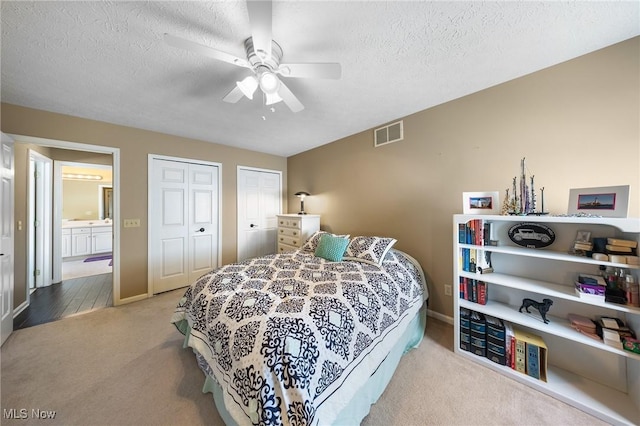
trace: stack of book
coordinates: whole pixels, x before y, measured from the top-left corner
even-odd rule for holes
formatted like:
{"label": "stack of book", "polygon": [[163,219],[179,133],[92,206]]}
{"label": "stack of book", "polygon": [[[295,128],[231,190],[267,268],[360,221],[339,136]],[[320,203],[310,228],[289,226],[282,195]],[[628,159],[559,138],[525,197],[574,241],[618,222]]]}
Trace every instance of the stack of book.
{"label": "stack of book", "polygon": [[607,245],[605,246],[607,254],[622,255],[635,255],[637,247],[637,241],[611,238],[607,238]]}
{"label": "stack of book", "polygon": [[501,319],[487,315],[485,315],[486,324],[487,328],[486,327],[487,350],[486,357],[490,360],[501,365],[506,365],[506,331],[504,322]]}
{"label": "stack of book", "polygon": [[486,346],[487,342],[486,337],[486,322],[485,317],[482,313],[471,311],[470,316],[470,334],[471,352],[479,356],[486,357]]}
{"label": "stack of book", "polygon": [[603,277],[597,275],[585,274],[579,274],[575,284],[575,289],[576,293],[580,298],[589,299],[594,301],[605,302],[606,282]]}
{"label": "stack of book", "polygon": [[460,347],[462,350],[469,351],[471,350],[470,341],[470,310],[465,308],[460,308]]}
{"label": "stack of book", "polygon": [[572,327],[577,331],[583,334],[596,340],[601,340],[596,331],[596,325],[594,321],[586,317],[576,314],[571,313],[567,315]]}
{"label": "stack of book", "polygon": [[623,340],[629,338],[634,340],[636,336],[634,331],[625,324],[621,319],[612,317],[602,317],[595,321],[596,327],[596,332],[605,344],[619,349],[623,349]]}

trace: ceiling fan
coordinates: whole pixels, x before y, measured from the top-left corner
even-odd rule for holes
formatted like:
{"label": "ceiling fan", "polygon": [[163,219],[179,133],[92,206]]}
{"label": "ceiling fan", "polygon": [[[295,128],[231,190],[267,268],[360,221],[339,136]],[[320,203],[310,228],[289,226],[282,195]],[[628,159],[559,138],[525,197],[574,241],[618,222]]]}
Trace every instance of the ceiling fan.
{"label": "ceiling fan", "polygon": [[303,105],[278,76],[290,78],[308,78],[341,79],[341,65],[337,63],[281,63],[283,51],[279,44],[272,37],[272,0],[249,0],[247,3],[249,19],[252,32],[251,37],[247,38],[244,43],[246,59],[197,43],[168,34],[164,35],[165,42],[172,46],[208,56],[221,61],[252,70],[253,74],[237,82],[235,86],[222,100],[229,103],[236,103],[244,96],[252,100],[256,89],[260,88],[265,97],[265,105],[271,105],[282,101],[294,112],[298,112],[304,109]]}

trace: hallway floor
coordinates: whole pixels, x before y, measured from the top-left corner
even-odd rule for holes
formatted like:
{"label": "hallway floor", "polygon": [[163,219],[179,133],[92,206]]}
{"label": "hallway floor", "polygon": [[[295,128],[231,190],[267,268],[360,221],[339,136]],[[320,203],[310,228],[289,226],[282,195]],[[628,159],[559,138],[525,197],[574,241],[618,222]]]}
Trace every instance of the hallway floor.
{"label": "hallway floor", "polygon": [[60,283],[45,287],[39,288],[30,295],[30,305],[14,319],[14,330],[33,326],[57,320],[62,318],[103,308],[113,306],[112,283],[112,274],[107,272],[102,274],[69,279],[65,279]]}

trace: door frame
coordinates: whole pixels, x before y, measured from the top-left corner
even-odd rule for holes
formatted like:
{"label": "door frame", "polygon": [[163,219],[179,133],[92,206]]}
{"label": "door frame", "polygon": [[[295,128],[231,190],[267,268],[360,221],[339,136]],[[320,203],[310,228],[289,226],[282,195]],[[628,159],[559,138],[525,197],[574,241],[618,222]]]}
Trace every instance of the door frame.
{"label": "door frame", "polygon": [[280,199],[280,214],[282,213],[284,201],[283,198],[284,191],[283,184],[283,172],[280,170],[276,170],[246,166],[239,165],[237,166],[236,183],[236,260],[240,258],[240,244],[241,232],[240,223],[241,219],[240,214],[240,188],[239,184],[240,180],[240,174],[242,170],[251,171],[273,173],[279,175]]}
{"label": "door frame", "polygon": [[[120,295],[120,226],[117,226],[120,222],[120,149],[114,147],[74,142],[29,136],[10,134],[8,135],[14,139],[15,143],[25,143],[48,147],[112,155],[112,178],[114,211],[113,224],[113,253],[112,257],[113,263],[112,276],[113,288],[112,292],[114,307],[123,304]],[[62,213],[60,203],[54,201],[53,218],[53,266],[62,261]],[[61,191],[60,182],[55,181],[53,193],[54,200],[60,200]],[[24,305],[20,307],[19,311],[24,310],[28,305],[28,297]],[[14,316],[17,310],[14,306]],[[29,289],[27,285],[27,294]]]}
{"label": "door frame", "polygon": [[[8,225],[8,229],[0,229],[0,239],[6,239],[4,243],[0,240],[0,251],[2,251],[0,261],[0,272],[1,276],[0,289],[0,320],[0,347],[6,341],[13,331],[13,322],[15,309],[13,299],[14,299],[15,251],[14,247],[15,237],[14,207],[15,203],[15,141],[7,134],[0,132],[0,150],[4,151],[5,144],[9,149],[9,167],[5,167],[5,164],[0,164],[0,185],[2,185],[2,180],[6,177],[11,178],[11,183],[8,189],[10,193],[6,194],[0,187],[0,201],[6,200],[5,196],[8,196],[9,202],[9,209],[5,203],[0,208],[0,222],[0,228],[4,228],[4,225]],[[0,152],[0,161],[4,162],[6,159],[4,153]],[[8,267],[8,271],[4,271],[4,267]]]}
{"label": "door frame", "polygon": [[[27,198],[27,245],[28,249],[27,256],[27,301],[29,301],[31,290],[37,287],[46,287],[57,281],[53,280],[52,255],[52,200],[51,191],[47,191],[46,188],[52,188],[53,160],[34,150],[28,148],[28,156],[29,162],[28,173],[29,195]],[[34,246],[34,242],[36,231],[35,226],[35,221],[38,214],[35,210],[40,202],[43,204],[42,217],[43,239],[41,247]],[[35,187],[36,182],[31,165],[32,160],[45,164],[40,189]],[[38,286],[34,274],[36,266],[36,250],[41,251],[41,255],[43,260],[43,267],[41,272],[42,280],[42,285]]]}
{"label": "door frame", "polygon": [[[213,166],[218,168],[218,217],[217,238],[218,252],[217,264],[221,267],[222,259],[222,214],[223,210],[222,205],[222,163],[196,159],[155,154],[148,154],[148,190],[147,194],[148,218],[153,217],[151,197],[154,192],[153,165],[154,160],[162,160],[193,164],[197,164],[207,166]],[[147,220],[147,234],[148,238],[147,253],[148,264],[147,269],[148,272],[147,297],[154,297],[153,278],[153,260],[151,250],[153,242],[151,237],[154,233],[154,229],[152,229],[152,220]]]}

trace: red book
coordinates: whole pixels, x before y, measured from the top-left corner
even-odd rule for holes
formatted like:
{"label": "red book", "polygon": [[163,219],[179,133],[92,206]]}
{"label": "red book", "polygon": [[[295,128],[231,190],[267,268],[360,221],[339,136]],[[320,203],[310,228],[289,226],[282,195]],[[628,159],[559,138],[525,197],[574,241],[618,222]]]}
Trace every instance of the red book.
{"label": "red book", "polygon": [[478,289],[478,298],[477,303],[484,305],[486,305],[487,301],[487,294],[486,287],[487,287],[486,283],[482,281],[478,281],[477,285]]}

